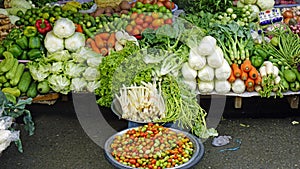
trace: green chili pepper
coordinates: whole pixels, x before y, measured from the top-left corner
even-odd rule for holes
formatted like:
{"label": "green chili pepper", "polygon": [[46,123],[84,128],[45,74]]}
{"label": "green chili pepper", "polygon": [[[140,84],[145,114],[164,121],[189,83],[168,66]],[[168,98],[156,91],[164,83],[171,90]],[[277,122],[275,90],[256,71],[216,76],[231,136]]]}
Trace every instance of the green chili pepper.
{"label": "green chili pepper", "polygon": [[10,47],[9,47],[8,51],[13,54],[14,57],[17,58],[23,53],[23,51],[19,45],[15,44],[14,44]]}
{"label": "green chili pepper", "polygon": [[34,49],[39,49],[41,45],[41,42],[39,37],[35,36],[31,37],[29,39],[29,48]]}
{"label": "green chili pepper", "polygon": [[27,54],[27,55],[29,59],[30,60],[34,60],[41,57],[42,55],[41,51],[38,49],[31,49]]}
{"label": "green chili pepper", "polygon": [[26,36],[22,36],[16,40],[16,43],[23,49],[27,49],[28,47],[28,40]]}
{"label": "green chili pepper", "polygon": [[24,35],[27,37],[32,37],[36,35],[37,33],[37,28],[33,26],[27,26],[24,30]]}
{"label": "green chili pepper", "polygon": [[254,56],[256,55],[252,56],[251,55],[250,60],[251,62],[254,67],[258,68],[263,64],[264,60],[262,56]]}

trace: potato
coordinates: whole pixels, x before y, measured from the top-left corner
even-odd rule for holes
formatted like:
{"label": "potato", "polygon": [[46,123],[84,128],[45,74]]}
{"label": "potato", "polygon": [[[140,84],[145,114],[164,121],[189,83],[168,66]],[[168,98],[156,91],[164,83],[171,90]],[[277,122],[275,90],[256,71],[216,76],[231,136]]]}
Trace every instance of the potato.
{"label": "potato", "polygon": [[128,14],[130,12],[127,10],[121,10],[121,12],[119,13],[124,14]]}
{"label": "potato", "polygon": [[122,10],[129,10],[131,7],[128,1],[124,0],[119,4],[119,5]]}
{"label": "potato", "polygon": [[113,13],[114,12],[112,7],[106,7],[104,11],[106,13]]}

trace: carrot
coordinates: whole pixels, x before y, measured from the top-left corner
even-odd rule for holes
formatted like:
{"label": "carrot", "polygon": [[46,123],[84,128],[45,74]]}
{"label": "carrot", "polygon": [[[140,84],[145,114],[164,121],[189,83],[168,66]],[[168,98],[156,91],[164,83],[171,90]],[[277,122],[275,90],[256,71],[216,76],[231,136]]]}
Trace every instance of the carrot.
{"label": "carrot", "polygon": [[245,82],[246,87],[248,88],[254,86],[255,84],[254,80],[250,78],[248,78]]}
{"label": "carrot", "polygon": [[257,77],[255,80],[255,84],[257,85],[261,85],[262,79],[261,75],[259,73]]}
{"label": "carrot", "polygon": [[235,78],[234,74],[232,70],[230,76],[228,79],[229,82],[232,83],[236,80],[236,76]]}
{"label": "carrot", "polygon": [[74,31],[78,32],[83,33],[83,29],[81,25],[79,24],[75,24],[76,30]]}
{"label": "carrot", "polygon": [[94,40],[90,42],[90,45],[93,51],[97,53],[100,53],[101,55],[101,53]]}
{"label": "carrot", "polygon": [[88,38],[86,41],[86,45],[87,47],[91,47],[91,45],[90,45],[94,40],[92,38]]}
{"label": "carrot", "polygon": [[111,35],[107,32],[103,32],[98,35],[103,39],[101,40],[108,40],[110,36]]}
{"label": "carrot", "polygon": [[100,35],[101,34],[97,34],[96,36],[95,34],[94,40],[95,38],[95,42],[98,48],[100,49],[106,46],[106,45]]}
{"label": "carrot", "polygon": [[101,55],[106,56],[108,53],[108,49],[105,47],[104,47],[99,50]]}
{"label": "carrot", "polygon": [[241,69],[240,69],[238,64],[236,63],[234,63],[231,65],[233,73],[235,77],[240,77],[241,75]]}
{"label": "carrot", "polygon": [[255,88],[253,87],[255,86],[250,86],[252,87],[248,87],[245,89],[249,92],[253,92]]}
{"label": "carrot", "polygon": [[258,72],[256,68],[253,66],[252,66],[251,70],[249,72],[249,77],[255,80],[258,76]]}
{"label": "carrot", "polygon": [[241,68],[243,71],[248,73],[251,69],[252,67],[251,61],[248,59],[244,60],[245,61],[241,64]]}
{"label": "carrot", "polygon": [[115,45],[116,38],[115,37],[115,33],[111,33],[111,34],[108,40],[107,39],[107,44],[108,48],[113,48]]}
{"label": "carrot", "polygon": [[241,68],[241,73],[242,71],[241,75],[241,79],[244,81],[248,79],[248,73],[244,72]]}

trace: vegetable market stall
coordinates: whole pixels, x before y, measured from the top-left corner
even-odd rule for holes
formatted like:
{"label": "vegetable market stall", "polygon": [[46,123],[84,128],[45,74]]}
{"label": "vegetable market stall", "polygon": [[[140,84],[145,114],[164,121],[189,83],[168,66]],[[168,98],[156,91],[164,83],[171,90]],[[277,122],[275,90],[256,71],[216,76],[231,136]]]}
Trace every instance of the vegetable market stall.
{"label": "vegetable market stall", "polygon": [[[33,98],[33,101],[43,101],[47,95],[53,101],[57,100],[60,95],[64,96],[74,92],[90,92],[96,94],[98,106],[110,107],[114,104],[113,100],[117,100],[121,106],[122,112],[121,117],[125,119],[144,123],[151,122],[163,123],[168,122],[176,122],[181,128],[190,129],[192,133],[200,138],[206,138],[217,135],[216,126],[206,125],[206,120],[210,121],[213,114],[220,119],[223,112],[217,110],[206,113],[197,99],[207,96],[218,97],[236,97],[235,108],[242,108],[242,97],[287,97],[290,101],[292,108],[298,109],[300,82],[300,69],[299,22],[299,12],[296,7],[291,10],[274,8],[275,1],[238,1],[237,6],[233,6],[231,1],[218,1],[211,4],[204,1],[187,1],[180,14],[176,13],[176,9],[181,7],[180,2],[176,3],[169,1],[145,1],[139,0],[134,2],[122,1],[116,6],[102,6],[97,2],[54,2],[43,7],[38,3],[21,0],[12,0],[9,7],[3,10],[4,15],[1,19],[6,27],[8,19],[15,15],[15,20],[9,19],[13,27],[7,30],[1,42],[0,85],[8,100],[14,103],[22,98]],[[22,5],[16,3],[23,1]]]}

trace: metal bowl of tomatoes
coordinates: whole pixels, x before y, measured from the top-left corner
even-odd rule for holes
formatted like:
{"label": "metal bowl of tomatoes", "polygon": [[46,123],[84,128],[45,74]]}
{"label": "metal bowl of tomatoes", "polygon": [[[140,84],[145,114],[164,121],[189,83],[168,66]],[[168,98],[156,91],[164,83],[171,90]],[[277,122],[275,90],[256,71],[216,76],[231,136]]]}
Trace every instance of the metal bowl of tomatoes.
{"label": "metal bowl of tomatoes", "polygon": [[143,126],[141,126],[124,130],[115,134],[108,139],[105,144],[105,155],[108,161],[115,167],[121,169],[151,168],[164,169],[189,169],[199,163],[204,154],[204,147],[200,140],[193,135],[187,132],[172,128],[164,127],[158,124],[149,123]]}

